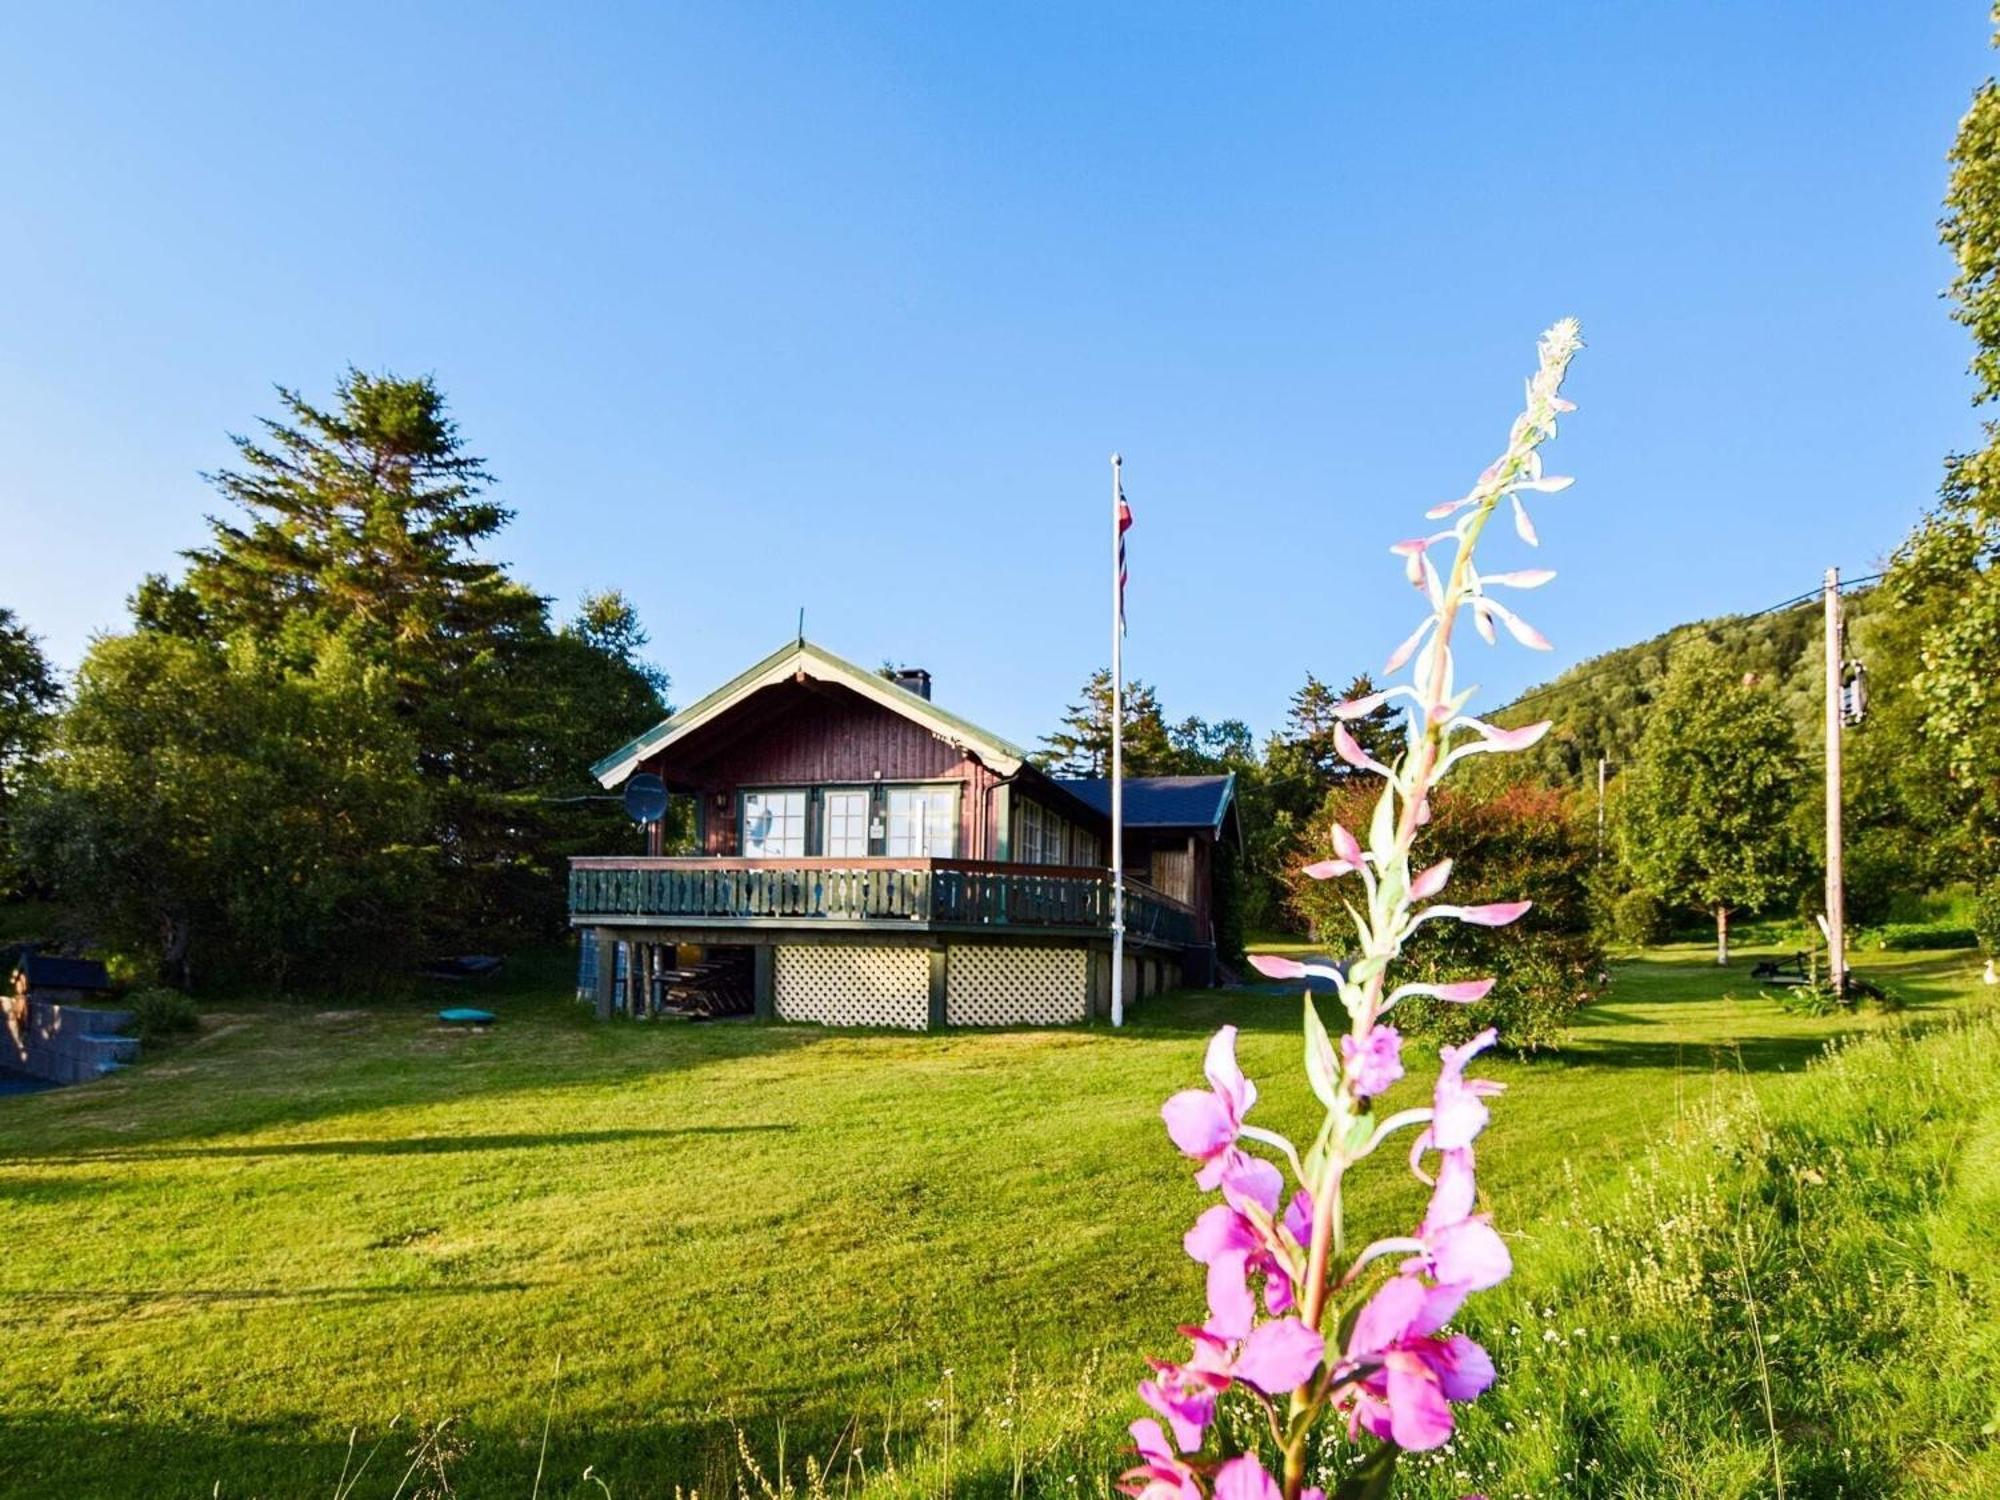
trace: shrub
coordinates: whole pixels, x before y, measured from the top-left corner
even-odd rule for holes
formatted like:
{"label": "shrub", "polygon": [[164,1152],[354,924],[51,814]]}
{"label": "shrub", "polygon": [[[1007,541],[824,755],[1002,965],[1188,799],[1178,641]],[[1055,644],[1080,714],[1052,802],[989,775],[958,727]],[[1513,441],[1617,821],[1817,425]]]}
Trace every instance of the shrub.
{"label": "shrub", "polygon": [[[1420,847],[1452,854],[1451,900],[1475,903],[1525,898],[1534,904],[1522,919],[1499,929],[1444,922],[1428,924],[1412,937],[1403,953],[1413,977],[1426,982],[1490,974],[1498,981],[1487,998],[1471,1006],[1412,999],[1397,1008],[1398,1026],[1407,1033],[1460,1044],[1490,1025],[1498,1030],[1503,1045],[1520,1051],[1556,1047],[1574,1010],[1594,997],[1601,982],[1603,952],[1593,931],[1591,887],[1595,865],[1594,835],[1556,788],[1512,784],[1492,792],[1442,791],[1433,797],[1433,816]],[[1292,906],[1326,941],[1339,942],[1352,931],[1335,882],[1293,877]],[[1311,823],[1313,831],[1299,851],[1305,860],[1322,858],[1331,825],[1367,827],[1373,790],[1335,788]]]}
{"label": "shrub", "polygon": [[1659,899],[1647,890],[1635,888],[1615,897],[1610,910],[1610,933],[1614,941],[1623,946],[1641,948],[1656,944],[1664,940],[1667,934],[1666,913]]}
{"label": "shrub", "polygon": [[1813,983],[1791,986],[1760,992],[1761,997],[1772,1002],[1787,1013],[1816,1017],[1826,1017],[1846,1009],[1849,1002],[1836,994],[1823,979]]}
{"label": "shrub", "polygon": [[2000,877],[1988,881],[1982,886],[1975,903],[1972,924],[1979,948],[1988,956],[2000,956]]}
{"label": "shrub", "polygon": [[124,1029],[126,1034],[135,1036],[148,1046],[173,1037],[191,1034],[199,1029],[199,1019],[194,1003],[188,996],[172,988],[156,987],[133,992],[123,1003],[133,1016]]}
{"label": "shrub", "polygon": [[1967,949],[1979,946],[1979,939],[1974,929],[1960,925],[1929,923],[1890,923],[1873,930],[1867,937],[1868,945],[1884,951],[1902,951]]}

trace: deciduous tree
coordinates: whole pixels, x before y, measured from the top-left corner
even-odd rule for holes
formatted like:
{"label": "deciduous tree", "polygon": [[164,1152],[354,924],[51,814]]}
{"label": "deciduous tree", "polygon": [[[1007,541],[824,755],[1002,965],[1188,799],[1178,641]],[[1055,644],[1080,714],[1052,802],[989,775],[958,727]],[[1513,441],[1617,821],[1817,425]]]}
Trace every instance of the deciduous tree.
{"label": "deciduous tree", "polygon": [[1714,648],[1696,641],[1678,650],[1648,720],[1618,805],[1623,855],[1642,885],[1670,904],[1690,906],[1714,915],[1718,964],[1728,961],[1728,920],[1732,910],[1764,908],[1794,890],[1804,865],[1793,813],[1799,795],[1801,772],[1793,727],[1769,695],[1742,678]]}
{"label": "deciduous tree", "polygon": [[60,721],[50,755],[36,768],[21,796],[20,839],[28,856],[99,942],[154,960],[166,978],[185,987],[191,978],[255,980],[286,988],[322,986],[357,972],[398,968],[415,950],[429,863],[424,856],[425,806],[411,734],[394,716],[391,684],[339,641],[329,641],[302,671],[245,635],[222,645],[141,630],[96,641],[78,673],[74,703]]}
{"label": "deciduous tree", "polygon": [[[10,826],[20,778],[45,739],[62,690],[39,641],[8,608],[0,608],[0,837]],[[17,881],[11,849],[0,843],[0,890],[14,890]]]}

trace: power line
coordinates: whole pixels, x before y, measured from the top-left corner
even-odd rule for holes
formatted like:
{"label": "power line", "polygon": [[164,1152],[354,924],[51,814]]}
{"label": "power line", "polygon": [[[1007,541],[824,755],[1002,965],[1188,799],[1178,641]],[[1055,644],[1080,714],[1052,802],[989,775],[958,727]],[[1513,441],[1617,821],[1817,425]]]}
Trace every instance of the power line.
{"label": "power line", "polygon": [[[1608,664],[1579,676],[1565,676],[1525,693],[1508,703],[1500,712],[1507,712],[1555,692],[1582,686],[1612,671],[1612,664]],[[1761,609],[1727,618],[1754,619],[1821,601],[1824,594],[1824,585]],[[1840,591],[1844,592],[1881,580],[1887,574],[1879,572],[1840,582]]]}

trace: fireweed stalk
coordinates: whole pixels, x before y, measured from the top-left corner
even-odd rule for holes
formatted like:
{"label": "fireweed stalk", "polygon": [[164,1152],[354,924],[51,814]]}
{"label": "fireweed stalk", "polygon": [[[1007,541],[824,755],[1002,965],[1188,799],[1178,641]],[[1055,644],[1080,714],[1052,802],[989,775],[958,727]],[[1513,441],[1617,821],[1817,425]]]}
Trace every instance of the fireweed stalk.
{"label": "fireweed stalk", "polygon": [[[1490,1027],[1465,1045],[1442,1047],[1430,1105],[1375,1119],[1372,1101],[1404,1075],[1401,1035],[1383,1017],[1411,995],[1469,1004],[1491,991],[1492,978],[1388,986],[1388,972],[1412,932],[1429,920],[1505,926],[1529,909],[1526,900],[1463,907],[1436,901],[1451,879],[1448,857],[1412,873],[1411,856],[1436,786],[1454,764],[1474,754],[1523,750],[1542,738],[1548,722],[1506,731],[1464,712],[1472,692],[1455,687],[1452,636],[1462,614],[1489,645],[1502,627],[1522,645],[1546,651],[1550,643],[1487,590],[1536,588],[1554,576],[1547,569],[1480,574],[1473,555],[1491,517],[1506,502],[1521,541],[1538,543],[1522,495],[1563,490],[1571,480],[1543,474],[1539,450],[1573,406],[1559,392],[1580,340],[1577,322],[1565,319],[1547,331],[1506,449],[1463,496],[1426,513],[1449,527],[1392,547],[1430,611],[1384,667],[1409,681],[1340,706],[1335,748],[1346,763],[1383,780],[1365,842],[1340,825],[1331,830],[1332,857],[1306,867],[1314,880],[1347,880],[1359,955],[1343,966],[1256,955],[1250,962],[1267,977],[1316,981],[1337,993],[1347,1020],[1336,1046],[1306,991],[1304,1070],[1326,1116],[1307,1151],[1245,1120],[1258,1095],[1235,1061],[1236,1028],[1222,1027],[1206,1049],[1208,1089],[1179,1092],[1161,1110],[1173,1144],[1198,1163],[1197,1186],[1222,1194],[1185,1235],[1186,1252],[1206,1269],[1208,1320],[1182,1329],[1192,1349],[1180,1364],[1155,1359],[1139,1394],[1165,1424],[1148,1417],[1132,1424],[1139,1459],[1120,1487],[1141,1500],[1266,1500],[1325,1500],[1305,1483],[1308,1435],[1324,1416],[1340,1421],[1360,1453],[1335,1490],[1335,1500],[1369,1500],[1386,1494],[1398,1452],[1439,1447],[1453,1432],[1453,1404],[1474,1401],[1495,1379],[1491,1359],[1471,1338],[1442,1331],[1470,1294],[1505,1280],[1512,1261],[1489,1216],[1475,1211],[1474,1146],[1500,1084],[1465,1076],[1472,1058],[1497,1039]],[[1407,1128],[1410,1167],[1432,1196],[1414,1231],[1348,1252],[1342,1202],[1349,1169]],[[1256,1450],[1224,1459],[1204,1455],[1219,1395],[1233,1386],[1265,1411],[1278,1480]],[[1392,767],[1370,757],[1345,726],[1390,698],[1409,700],[1407,748]],[[1295,1185],[1287,1198],[1286,1172],[1246,1143],[1277,1153]]]}

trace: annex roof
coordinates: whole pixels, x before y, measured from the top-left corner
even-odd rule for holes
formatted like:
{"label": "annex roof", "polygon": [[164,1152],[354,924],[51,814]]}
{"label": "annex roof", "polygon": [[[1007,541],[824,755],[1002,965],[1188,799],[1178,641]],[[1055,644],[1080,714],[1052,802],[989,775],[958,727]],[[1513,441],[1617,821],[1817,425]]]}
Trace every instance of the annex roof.
{"label": "annex roof", "polygon": [[1027,760],[1027,751],[873,672],[801,638],[788,643],[697,702],[676,713],[593,766],[592,773],[606,789],[621,785],[643,761],[725,714],[758,691],[800,677],[839,684],[927,728],[945,742],[971,752],[1003,777],[1015,775]]}
{"label": "annex roof", "polygon": [[[1123,815],[1127,828],[1206,828],[1219,833],[1234,792],[1235,777],[1231,774],[1124,778]],[[1085,803],[1108,817],[1110,810],[1110,778],[1062,778],[1056,783],[1070,790]]]}
{"label": "annex roof", "polygon": [[29,952],[22,956],[18,967],[30,987],[87,991],[100,991],[110,988],[106,966],[100,961]]}

